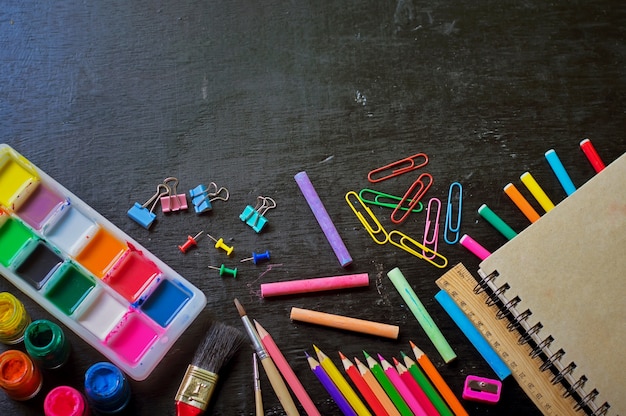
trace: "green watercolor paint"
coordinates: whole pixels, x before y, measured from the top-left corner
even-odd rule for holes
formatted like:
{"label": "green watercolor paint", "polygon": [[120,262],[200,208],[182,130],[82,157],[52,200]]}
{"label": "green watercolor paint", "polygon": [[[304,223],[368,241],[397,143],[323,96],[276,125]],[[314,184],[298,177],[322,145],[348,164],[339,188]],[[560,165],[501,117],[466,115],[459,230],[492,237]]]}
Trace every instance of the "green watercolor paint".
{"label": "green watercolor paint", "polygon": [[51,279],[46,286],[46,290],[45,297],[49,300],[66,315],[71,315],[95,286],[95,281],[90,277],[83,273],[70,263],[64,263]]}
{"label": "green watercolor paint", "polygon": [[33,233],[23,224],[19,221],[9,217],[0,228],[0,263],[7,268],[15,258],[17,254],[26,244],[29,240],[33,238]]}

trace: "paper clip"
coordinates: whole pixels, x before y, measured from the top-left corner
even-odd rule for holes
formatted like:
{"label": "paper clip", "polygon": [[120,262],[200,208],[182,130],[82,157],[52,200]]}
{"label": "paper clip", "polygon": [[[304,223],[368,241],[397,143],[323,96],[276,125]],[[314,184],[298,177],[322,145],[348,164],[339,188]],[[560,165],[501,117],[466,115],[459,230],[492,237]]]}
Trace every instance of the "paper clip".
{"label": "paper clip", "polygon": [[[129,209],[127,213],[129,217],[146,229],[149,229],[156,218],[156,216],[153,212],[160,198],[161,197],[169,194],[169,188],[163,184],[159,184],[157,187],[156,193],[142,205],[137,202]],[[152,204],[149,211],[147,207]],[[163,188],[164,192],[160,192]]]}
{"label": "paper clip", "polygon": [[[365,188],[359,192],[358,196],[361,201],[368,204],[384,207],[391,208],[396,208],[398,204],[401,200],[401,197],[396,196]],[[423,211],[423,204],[419,202],[417,207],[411,211],[417,213]],[[365,195],[370,194],[374,195],[374,199],[372,200],[366,198]],[[394,202],[380,202],[386,198]],[[405,211],[409,208],[405,207],[401,207],[400,209]],[[408,200],[407,202],[409,203],[412,201]]]}
{"label": "paper clip", "polygon": [[[185,194],[177,194],[178,179],[174,177],[169,177],[164,180],[163,184],[168,190],[168,195],[164,196],[160,198],[162,211],[163,213],[184,210],[188,208],[187,202]],[[171,182],[174,184],[171,187],[167,184]]]}
{"label": "paper clip", "polygon": [[[345,200],[351,208],[368,233],[376,243],[382,245],[388,242],[389,237],[388,234],[370,209],[363,202],[356,193],[355,191],[350,191],[345,194]],[[361,211],[361,209],[369,216],[370,220],[366,219],[365,215]],[[360,205],[360,209],[357,209],[357,204]],[[379,239],[380,237],[384,237],[384,239]]]}
{"label": "paper clip", "polygon": [[[428,203],[426,213],[426,217],[423,241],[423,245],[428,248],[433,253],[437,252],[439,229],[439,223],[441,208],[441,201],[437,198],[431,198]],[[425,258],[431,260],[435,258],[435,254],[427,255],[424,249],[422,253]],[[431,220],[431,212],[433,212],[433,208],[435,213],[434,220]],[[432,229],[432,238],[427,237]],[[436,205],[436,208],[435,208],[430,205]]]}
{"label": "paper clip", "polygon": [[268,221],[264,216],[267,211],[276,207],[276,203],[271,197],[258,196],[256,206],[254,207],[248,205],[240,215],[240,219],[251,227],[254,231],[258,233],[261,231]]}
{"label": "paper clip", "polygon": [[[202,184],[190,190],[189,193],[195,212],[199,214],[208,211],[212,210],[212,202],[217,200],[228,201],[229,197],[229,192],[227,188],[222,187],[218,188],[216,182],[210,182],[207,188]],[[225,192],[225,196],[221,196],[219,195]]]}
{"label": "paper clip", "polygon": [[[428,189],[432,186],[433,180],[432,176],[427,173],[422,173],[413,183],[408,189],[396,207],[391,214],[391,221],[396,224],[400,224],[406,220],[408,216],[417,205]],[[404,207],[405,203],[408,203],[408,208],[400,218],[396,218],[397,213]],[[428,179],[427,183],[423,182],[424,177]],[[410,198],[413,193],[415,194]]]}
{"label": "paper clip", "polygon": [[[401,232],[393,229],[388,235],[389,241],[392,244],[419,258],[424,260],[439,268],[445,268],[448,263],[448,259],[439,253],[432,250],[412,238]],[[433,254],[433,258],[429,258],[423,255],[424,252]],[[394,242],[394,236],[398,236],[399,240]],[[433,260],[434,258],[441,260],[441,263]]]}
{"label": "paper clip", "polygon": [[[368,178],[369,182],[374,183],[380,182],[420,168],[424,166],[428,163],[428,156],[423,153],[417,153],[417,154],[404,158],[368,172]],[[373,176],[390,169],[391,172],[382,177],[376,178]],[[424,158],[422,162],[416,164],[416,159],[420,158]]]}
{"label": "paper clip", "polygon": [[[462,208],[462,185],[458,182],[453,182],[450,186],[448,195],[444,234],[444,240],[451,245],[457,243],[460,237],[460,231]],[[456,223],[453,227],[452,223],[454,214],[454,208],[452,202],[455,188],[458,188],[458,210]],[[453,239],[448,238],[449,233],[453,235]]]}

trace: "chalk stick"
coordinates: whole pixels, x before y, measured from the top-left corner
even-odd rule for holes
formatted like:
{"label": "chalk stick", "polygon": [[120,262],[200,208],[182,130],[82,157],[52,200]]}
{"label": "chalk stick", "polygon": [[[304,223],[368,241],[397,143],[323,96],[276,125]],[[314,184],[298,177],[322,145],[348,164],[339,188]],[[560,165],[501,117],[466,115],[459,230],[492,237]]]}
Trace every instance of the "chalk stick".
{"label": "chalk stick", "polygon": [[338,315],[292,307],[290,315],[290,320],[305,322],[335,328],[393,339],[398,339],[399,327],[397,326]]}
{"label": "chalk stick", "polygon": [[340,276],[314,278],[280,282],[265,283],[260,285],[262,297],[269,297],[305,293],[360,287],[365,287],[369,285],[369,277],[367,273],[356,274]]}

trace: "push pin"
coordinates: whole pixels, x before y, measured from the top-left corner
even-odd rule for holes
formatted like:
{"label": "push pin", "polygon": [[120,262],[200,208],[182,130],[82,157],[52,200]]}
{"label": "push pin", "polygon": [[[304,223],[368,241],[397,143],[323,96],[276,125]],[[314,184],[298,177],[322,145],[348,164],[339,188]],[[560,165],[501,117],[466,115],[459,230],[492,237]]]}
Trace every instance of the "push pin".
{"label": "push pin", "polygon": [[233,246],[229,246],[225,244],[223,238],[216,239],[210,235],[206,234],[209,238],[215,242],[215,248],[224,250],[229,257],[232,252],[233,252],[234,248]]}
{"label": "push pin", "polygon": [[270,252],[266,250],[264,253],[257,253],[253,252],[251,257],[243,259],[239,262],[244,262],[252,260],[255,265],[262,261],[266,260],[270,260]]}
{"label": "push pin", "polygon": [[[162,211],[163,213],[184,210],[188,208],[186,196],[185,194],[177,194],[178,179],[174,177],[169,177],[164,180],[163,184],[168,190],[168,194],[160,198],[161,202]],[[167,185],[171,182],[174,184],[171,186]]]}
{"label": "push pin", "polygon": [[500,397],[502,384],[499,380],[495,380],[471,375],[468,375],[465,381],[462,397],[467,400],[471,400],[486,403],[493,404],[498,402]]}
{"label": "push pin", "polygon": [[[160,198],[169,194],[169,190],[167,186],[163,184],[159,184],[157,187],[156,193],[142,205],[137,202],[129,209],[127,213],[129,217],[146,229],[149,229],[156,218],[156,216],[153,212]],[[149,211],[147,207],[152,204]]]}
{"label": "push pin", "polygon": [[225,275],[230,276],[234,278],[236,278],[237,272],[237,268],[232,269],[228,268],[223,264],[219,267],[220,268],[213,266],[209,266],[207,267],[211,269],[218,270],[221,277]]}
{"label": "push pin", "polygon": [[252,228],[255,232],[260,233],[260,232],[266,224],[268,220],[264,216],[267,211],[276,207],[276,203],[271,197],[258,196],[256,206],[254,207],[248,205],[240,215],[240,219]]}
{"label": "push pin", "polygon": [[[212,210],[212,201],[218,200],[227,201],[229,198],[229,190],[223,187],[218,188],[215,182],[211,182],[208,187],[208,188],[201,184],[189,191],[189,192],[195,212],[199,214],[208,211]],[[219,196],[224,193],[224,196]]]}
{"label": "push pin", "polygon": [[197,241],[201,235],[202,235],[203,231],[201,231],[193,237],[189,235],[188,234],[187,241],[182,245],[177,246],[182,253],[186,253],[192,246],[197,246]]}

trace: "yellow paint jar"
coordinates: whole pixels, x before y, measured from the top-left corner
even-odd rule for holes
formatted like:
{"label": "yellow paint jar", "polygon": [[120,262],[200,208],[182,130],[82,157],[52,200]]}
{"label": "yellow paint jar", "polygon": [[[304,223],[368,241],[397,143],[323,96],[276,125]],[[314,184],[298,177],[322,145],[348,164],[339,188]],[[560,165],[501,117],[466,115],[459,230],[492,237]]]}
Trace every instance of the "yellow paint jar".
{"label": "yellow paint jar", "polygon": [[19,300],[10,293],[6,292],[0,292],[0,342],[7,344],[16,344],[23,340],[25,331],[31,321],[31,319],[24,306]]}

